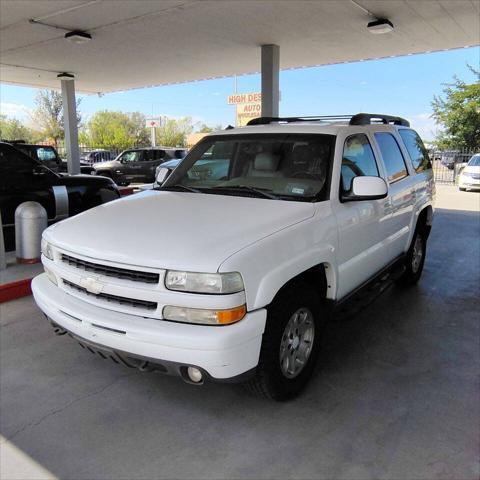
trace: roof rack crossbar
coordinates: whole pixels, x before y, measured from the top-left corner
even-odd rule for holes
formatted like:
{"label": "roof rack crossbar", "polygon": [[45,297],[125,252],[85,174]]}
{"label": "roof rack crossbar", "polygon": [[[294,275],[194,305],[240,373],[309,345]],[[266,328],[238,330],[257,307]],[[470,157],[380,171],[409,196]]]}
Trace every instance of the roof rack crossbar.
{"label": "roof rack crossbar", "polygon": [[393,116],[382,114],[362,113],[358,113],[350,118],[350,125],[369,125],[373,123],[376,123],[375,120],[379,121],[384,124],[392,124],[401,126],[410,127],[409,121],[403,118],[397,116]]}

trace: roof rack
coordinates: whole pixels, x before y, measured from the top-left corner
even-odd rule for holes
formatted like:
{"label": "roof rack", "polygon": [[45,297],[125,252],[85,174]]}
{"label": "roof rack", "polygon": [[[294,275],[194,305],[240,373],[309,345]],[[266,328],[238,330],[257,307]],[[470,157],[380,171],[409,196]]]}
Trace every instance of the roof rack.
{"label": "roof rack", "polygon": [[13,144],[24,144],[27,142],[24,140],[16,140],[0,139],[1,143],[2,142]]}
{"label": "roof rack", "polygon": [[284,123],[307,122],[313,121],[328,122],[335,122],[344,120],[348,120],[350,125],[368,125],[378,123],[387,124],[391,124],[409,127],[410,123],[404,118],[382,114],[359,113],[354,115],[341,115],[319,116],[284,117],[261,117],[250,120],[247,124],[247,126],[261,125],[267,125],[271,123]]}
{"label": "roof rack", "polygon": [[330,116],[311,116],[289,117],[263,117],[255,118],[251,120],[247,123],[248,126],[257,125],[266,125],[272,123],[288,123],[303,122],[316,121],[333,122],[343,120],[350,120],[352,117],[352,115],[332,115]]}
{"label": "roof rack", "polygon": [[350,125],[368,125],[374,123],[392,124],[401,126],[410,127],[409,121],[403,118],[397,116],[393,116],[382,114],[362,113],[358,113],[350,118]]}

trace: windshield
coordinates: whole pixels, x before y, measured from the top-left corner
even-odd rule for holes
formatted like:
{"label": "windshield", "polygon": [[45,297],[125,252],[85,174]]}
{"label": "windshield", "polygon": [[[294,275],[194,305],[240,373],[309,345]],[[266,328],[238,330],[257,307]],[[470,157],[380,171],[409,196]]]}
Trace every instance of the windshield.
{"label": "windshield", "polygon": [[468,165],[469,166],[480,166],[480,154],[476,154],[469,160]]}
{"label": "windshield", "polygon": [[162,189],[174,189],[226,195],[251,196],[273,199],[308,201],[325,200],[328,188],[328,179],[335,138],[331,135],[276,134],[272,135],[258,134],[250,135],[213,136],[205,139],[192,150],[166,181]]}

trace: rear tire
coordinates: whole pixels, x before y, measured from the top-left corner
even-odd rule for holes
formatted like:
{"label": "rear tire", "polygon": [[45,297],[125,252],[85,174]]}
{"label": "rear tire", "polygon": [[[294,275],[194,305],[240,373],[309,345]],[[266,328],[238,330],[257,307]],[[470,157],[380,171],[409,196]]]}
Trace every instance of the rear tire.
{"label": "rear tire", "polygon": [[405,271],[397,281],[397,284],[406,287],[414,285],[418,282],[422,274],[426,255],[427,239],[427,231],[425,225],[423,224],[417,226],[412,241],[411,245],[407,253],[405,261]]}
{"label": "rear tire", "polygon": [[459,187],[459,191],[466,191],[466,188]]}
{"label": "rear tire", "polygon": [[279,401],[289,400],[299,394],[308,382],[313,372],[318,357],[323,326],[326,316],[319,296],[307,283],[299,283],[282,291],[279,296],[268,308],[266,327],[263,336],[259,362],[254,377],[248,381],[244,385],[250,392],[262,397]]}

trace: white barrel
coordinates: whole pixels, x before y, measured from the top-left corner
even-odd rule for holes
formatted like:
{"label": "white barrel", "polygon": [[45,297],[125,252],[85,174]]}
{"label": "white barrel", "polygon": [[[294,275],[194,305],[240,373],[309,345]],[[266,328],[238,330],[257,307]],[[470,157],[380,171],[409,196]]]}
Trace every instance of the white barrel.
{"label": "white barrel", "polygon": [[18,206],[15,212],[15,230],[16,252],[17,261],[21,263],[35,263],[40,261],[41,251],[41,238],[43,230],[48,226],[47,212],[43,206],[36,202],[30,201],[23,203]]}

